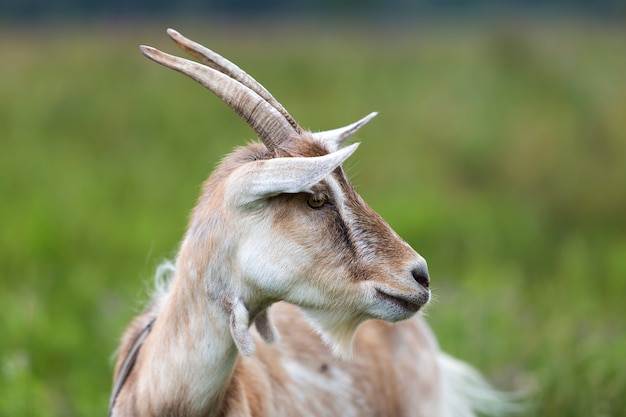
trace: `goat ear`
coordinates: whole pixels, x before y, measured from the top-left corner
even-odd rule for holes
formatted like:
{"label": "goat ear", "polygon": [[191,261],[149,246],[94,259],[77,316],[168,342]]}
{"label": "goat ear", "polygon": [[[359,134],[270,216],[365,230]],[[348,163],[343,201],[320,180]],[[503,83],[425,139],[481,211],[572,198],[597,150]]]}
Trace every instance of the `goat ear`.
{"label": "goat ear", "polygon": [[332,151],[337,150],[342,143],[353,135],[363,126],[376,116],[378,112],[373,112],[360,120],[347,126],[327,131],[317,132],[312,134],[315,139],[325,144],[328,149]]}
{"label": "goat ear", "polygon": [[340,165],[355,151],[359,144],[355,143],[332,153],[317,157],[289,157],[255,161],[244,165],[232,174],[227,185],[226,199],[233,202],[237,205],[245,205],[266,198],[285,193],[297,193],[310,190],[312,186],[318,183]]}

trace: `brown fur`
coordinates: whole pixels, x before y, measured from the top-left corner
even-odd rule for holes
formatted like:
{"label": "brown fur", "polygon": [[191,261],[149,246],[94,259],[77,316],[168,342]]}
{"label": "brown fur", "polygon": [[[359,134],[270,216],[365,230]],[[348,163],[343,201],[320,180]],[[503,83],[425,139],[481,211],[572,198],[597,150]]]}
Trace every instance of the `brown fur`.
{"label": "brown fur", "polygon": [[[342,415],[345,408],[352,409],[353,402],[359,404],[358,415],[383,417],[422,416],[415,412],[423,407],[423,403],[436,403],[438,380],[436,357],[438,349],[427,327],[420,317],[393,325],[372,319],[361,326],[355,337],[355,357],[351,360],[345,360],[334,357],[297,307],[284,303],[278,303],[271,309],[275,323],[282,336],[278,345],[259,344],[255,357],[239,357],[229,383],[224,388],[223,398],[218,410],[208,410],[204,416],[234,416],[259,417],[304,415],[300,412],[307,409],[307,403],[294,406],[291,390],[300,388],[298,382],[290,378],[283,365],[285,359],[299,363],[321,382],[318,387],[307,385],[302,386],[311,402],[329,411],[327,415]],[[131,373],[125,389],[118,399],[120,408],[128,410],[128,415],[136,415],[138,398],[132,388],[136,381],[136,373]],[[353,398],[338,398],[334,389],[318,389],[331,382],[338,371],[349,375]],[[183,406],[184,402],[170,404],[168,410],[154,410],[151,416],[190,416]],[[136,323],[146,319],[140,315],[126,333],[125,340],[134,336],[142,329]],[[414,409],[410,404],[422,404]],[[177,395],[184,395],[182,388]]]}

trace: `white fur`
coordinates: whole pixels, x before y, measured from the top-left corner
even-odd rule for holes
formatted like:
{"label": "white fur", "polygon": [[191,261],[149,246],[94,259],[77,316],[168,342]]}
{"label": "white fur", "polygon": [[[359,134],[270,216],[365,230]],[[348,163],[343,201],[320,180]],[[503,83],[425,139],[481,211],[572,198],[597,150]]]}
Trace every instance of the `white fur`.
{"label": "white fur", "polygon": [[443,402],[442,417],[474,417],[479,413],[483,415],[503,415],[515,413],[521,411],[522,407],[514,402],[514,397],[495,390],[479,372],[469,365],[441,351],[437,359],[441,368],[442,382],[441,387]]}

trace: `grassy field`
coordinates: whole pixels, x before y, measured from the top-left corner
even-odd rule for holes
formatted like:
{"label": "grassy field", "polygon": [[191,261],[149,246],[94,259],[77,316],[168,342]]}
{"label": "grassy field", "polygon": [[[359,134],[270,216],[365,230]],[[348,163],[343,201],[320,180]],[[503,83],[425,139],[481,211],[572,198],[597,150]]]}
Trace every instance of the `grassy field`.
{"label": "grassy field", "polygon": [[[626,416],[626,331],[626,51],[626,31],[617,28],[569,24],[504,27],[428,27],[402,31],[300,27],[242,29],[180,24],[176,28],[228,56],[265,84],[305,127],[320,130],[345,125],[376,109],[381,114],[357,136],[363,143],[348,165],[354,184],[369,203],[428,260],[437,299],[428,309],[428,318],[445,350],[479,367],[499,388],[534,390],[527,416]],[[201,184],[223,154],[252,138],[254,133],[222,103],[198,85],[141,57],[136,46],[142,42],[174,52],[164,33],[165,25],[143,25],[138,30],[124,27],[20,28],[0,30],[0,281],[0,416],[104,416],[111,386],[112,356],[122,330],[145,300],[156,264],[173,256]]]}

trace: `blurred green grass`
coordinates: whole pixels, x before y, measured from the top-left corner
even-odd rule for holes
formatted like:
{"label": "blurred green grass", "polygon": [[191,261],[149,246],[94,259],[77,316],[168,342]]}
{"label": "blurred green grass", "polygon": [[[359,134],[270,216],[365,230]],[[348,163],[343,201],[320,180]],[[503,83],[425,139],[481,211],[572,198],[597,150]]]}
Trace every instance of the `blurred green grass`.
{"label": "blurred green grass", "polygon": [[[348,165],[352,180],[366,200],[428,260],[437,299],[427,312],[444,349],[480,368],[502,389],[535,389],[527,415],[564,416],[620,416],[626,414],[625,332],[626,242],[626,30],[577,24],[483,27],[430,27],[404,31],[300,27],[243,29],[196,25],[176,27],[187,35],[223,53],[264,83],[304,126],[318,131],[347,124],[376,109],[381,115],[357,135],[363,144]],[[145,299],[156,264],[174,254],[201,183],[224,153],[254,137],[250,129],[213,96],[194,83],[141,57],[136,46],[142,42],[175,52],[159,24],[136,27],[5,28],[0,35],[0,301],[0,416],[77,416],[105,414],[111,383],[112,354],[124,327]]]}

